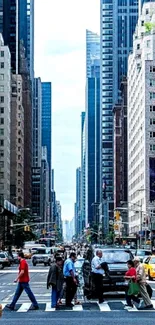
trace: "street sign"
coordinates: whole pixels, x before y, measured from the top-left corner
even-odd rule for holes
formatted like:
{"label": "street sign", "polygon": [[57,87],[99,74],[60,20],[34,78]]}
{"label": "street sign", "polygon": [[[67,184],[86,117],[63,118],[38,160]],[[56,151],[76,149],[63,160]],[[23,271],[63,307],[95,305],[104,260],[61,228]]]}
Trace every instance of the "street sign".
{"label": "street sign", "polygon": [[113,220],[109,220],[109,225],[113,225],[114,224]]}

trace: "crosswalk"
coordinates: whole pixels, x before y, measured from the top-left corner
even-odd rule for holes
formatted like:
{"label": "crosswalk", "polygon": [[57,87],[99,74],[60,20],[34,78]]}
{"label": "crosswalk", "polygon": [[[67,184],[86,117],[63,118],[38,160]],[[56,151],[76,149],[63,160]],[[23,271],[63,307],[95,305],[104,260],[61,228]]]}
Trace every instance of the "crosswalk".
{"label": "crosswalk", "polygon": [[[125,300],[110,300],[105,302],[101,304],[95,301],[81,303],[80,305],[75,305],[72,307],[66,307],[63,303],[58,310],[54,308],[51,308],[51,304],[50,302],[42,303],[39,304],[39,310],[37,311],[30,311],[31,303],[29,302],[25,302],[21,304],[17,304],[14,312],[20,313],[35,312],[59,312],[63,311],[76,312],[90,311],[90,312],[94,311],[95,312],[110,312],[114,311],[127,312],[155,312],[155,300],[151,300],[154,307],[154,309],[150,310],[143,310],[139,311],[136,307],[132,308],[124,308],[126,303]],[[11,312],[13,312],[6,308],[6,303],[2,303],[2,307],[3,313]]]}

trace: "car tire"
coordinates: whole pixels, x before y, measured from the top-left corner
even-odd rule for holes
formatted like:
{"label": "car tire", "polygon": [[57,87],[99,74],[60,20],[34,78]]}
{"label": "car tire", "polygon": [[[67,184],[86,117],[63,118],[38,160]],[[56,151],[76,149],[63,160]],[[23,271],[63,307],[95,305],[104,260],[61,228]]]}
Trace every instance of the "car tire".
{"label": "car tire", "polygon": [[2,264],[0,264],[0,270],[3,270],[4,269],[4,265]]}
{"label": "car tire", "polygon": [[48,263],[44,263],[44,266],[48,266]]}
{"label": "car tire", "polygon": [[148,278],[151,282],[153,279],[150,275],[150,271],[148,271]]}
{"label": "car tire", "polygon": [[38,263],[33,263],[33,266],[36,266],[37,264]]}

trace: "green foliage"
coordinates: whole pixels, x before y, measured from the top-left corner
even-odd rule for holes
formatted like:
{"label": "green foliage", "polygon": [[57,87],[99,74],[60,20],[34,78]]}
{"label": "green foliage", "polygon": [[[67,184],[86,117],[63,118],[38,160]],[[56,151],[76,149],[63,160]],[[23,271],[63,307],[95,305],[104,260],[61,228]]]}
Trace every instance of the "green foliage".
{"label": "green foliage", "polygon": [[145,25],[145,31],[148,32],[149,32],[155,27],[155,23],[149,22],[145,22],[144,27]]}
{"label": "green foliage", "polygon": [[[35,240],[37,239],[36,235],[32,232],[32,226],[30,232],[25,232],[24,229],[24,225],[22,226],[20,225],[13,228],[13,245],[19,247],[17,248],[21,248],[24,246],[24,242],[26,241]],[[19,213],[19,214],[14,217],[14,221],[13,219],[14,224],[22,224],[26,223],[29,224],[31,220],[31,217],[27,210],[24,211],[24,210],[20,212]]]}

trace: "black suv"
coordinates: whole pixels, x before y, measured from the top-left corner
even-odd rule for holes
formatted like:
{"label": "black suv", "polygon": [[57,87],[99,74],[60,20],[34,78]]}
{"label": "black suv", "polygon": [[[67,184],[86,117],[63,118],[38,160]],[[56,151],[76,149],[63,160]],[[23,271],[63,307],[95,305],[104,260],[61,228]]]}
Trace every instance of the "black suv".
{"label": "black suv", "polygon": [[[108,270],[107,274],[103,275],[103,280],[104,292],[117,291],[125,291],[127,283],[126,282],[124,278],[124,276],[127,270],[128,270],[127,265],[127,261],[131,259],[132,261],[133,257],[133,256],[130,250],[126,249],[116,248],[104,248],[102,249],[103,255],[103,262],[107,262]],[[92,280],[91,271],[91,261],[85,260],[83,267],[84,285],[84,293],[87,297],[88,296],[93,293],[94,289],[94,285]],[[94,253],[96,256],[96,250],[98,249],[95,249]]]}

